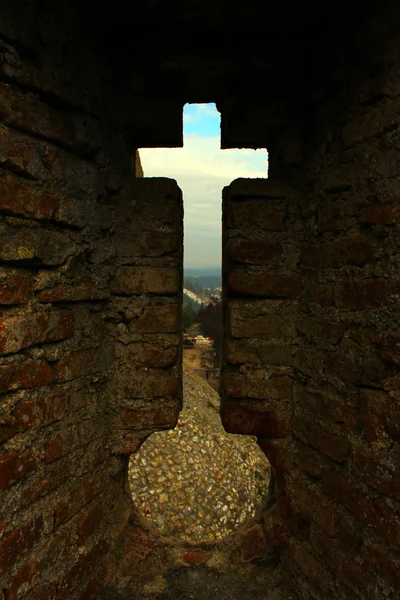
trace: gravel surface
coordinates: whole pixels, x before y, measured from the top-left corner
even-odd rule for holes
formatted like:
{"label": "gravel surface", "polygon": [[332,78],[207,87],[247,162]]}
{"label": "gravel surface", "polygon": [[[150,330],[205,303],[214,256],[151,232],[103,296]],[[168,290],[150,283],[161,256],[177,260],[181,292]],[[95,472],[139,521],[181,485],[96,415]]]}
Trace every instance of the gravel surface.
{"label": "gravel surface", "polygon": [[129,469],[130,486],[133,499],[144,526],[156,535],[194,543],[220,541],[244,526],[260,512],[266,500],[270,471],[269,463],[259,448],[254,438],[227,434],[222,427],[219,415],[220,397],[206,382],[197,375],[184,369],[184,405],[176,429],[153,434],[143,445],[139,452],[131,458]]}

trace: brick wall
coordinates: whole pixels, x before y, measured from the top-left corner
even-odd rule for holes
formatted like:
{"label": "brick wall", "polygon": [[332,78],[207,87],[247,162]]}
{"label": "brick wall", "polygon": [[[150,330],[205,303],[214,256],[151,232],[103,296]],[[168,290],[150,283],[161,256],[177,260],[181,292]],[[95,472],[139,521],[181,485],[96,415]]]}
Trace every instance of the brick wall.
{"label": "brick wall", "polygon": [[180,348],[178,339],[181,280],[182,228],[181,194],[174,181],[134,179],[133,151],[124,131],[104,119],[98,92],[101,68],[85,46],[69,8],[62,20],[31,3],[32,12],[15,14],[10,7],[0,26],[0,424],[0,597],[11,600],[96,598],[109,581],[114,581],[121,536],[132,507],[126,484],[127,458],[153,430],[174,426],[180,404]]}
{"label": "brick wall", "polygon": [[[289,534],[286,563],[301,598],[397,598],[399,586],[400,506],[399,483],[399,366],[398,351],[400,275],[398,261],[399,226],[398,111],[398,42],[390,33],[388,22],[376,24],[363,57],[353,47],[343,50],[343,57],[353,56],[353,63],[340,65],[322,89],[313,90],[306,122],[285,132],[270,151],[270,182],[235,181],[225,192],[224,242],[225,246],[226,315],[223,419],[231,431],[261,435],[260,443],[274,467],[276,502],[275,525],[281,517]],[[283,203],[274,186],[277,176],[295,189]],[[294,389],[278,392],[283,368]],[[275,423],[290,413],[293,424],[282,432]],[[280,223],[276,209],[286,210]],[[285,246],[281,253],[276,244]]]}

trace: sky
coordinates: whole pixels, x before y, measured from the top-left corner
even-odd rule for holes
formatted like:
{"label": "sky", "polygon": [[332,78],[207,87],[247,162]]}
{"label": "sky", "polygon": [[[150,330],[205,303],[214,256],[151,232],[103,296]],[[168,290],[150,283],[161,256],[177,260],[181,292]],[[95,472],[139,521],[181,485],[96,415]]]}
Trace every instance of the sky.
{"label": "sky", "polygon": [[184,259],[185,269],[208,267],[221,267],[221,201],[222,189],[238,177],[267,177],[267,150],[238,149],[220,150],[220,115],[214,104],[187,104],[184,108],[183,118],[184,136],[184,148],[173,148],[139,149],[141,161],[145,177],[169,177],[175,179],[183,192],[184,206]]}

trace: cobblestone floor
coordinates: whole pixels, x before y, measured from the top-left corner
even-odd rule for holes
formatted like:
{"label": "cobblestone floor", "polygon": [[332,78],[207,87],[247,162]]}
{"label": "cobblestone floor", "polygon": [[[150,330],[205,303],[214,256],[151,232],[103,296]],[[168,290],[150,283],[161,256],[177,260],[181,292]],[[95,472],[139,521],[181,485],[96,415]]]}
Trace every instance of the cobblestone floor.
{"label": "cobblestone floor", "polygon": [[270,470],[268,462],[253,438],[227,434],[222,427],[219,415],[219,396],[206,382],[197,375],[184,369],[184,405],[177,427],[173,430],[154,434],[147,440],[138,453],[131,458],[129,469],[130,486],[133,499],[144,526],[156,535],[194,543],[220,541],[244,526],[260,512],[266,500]]}

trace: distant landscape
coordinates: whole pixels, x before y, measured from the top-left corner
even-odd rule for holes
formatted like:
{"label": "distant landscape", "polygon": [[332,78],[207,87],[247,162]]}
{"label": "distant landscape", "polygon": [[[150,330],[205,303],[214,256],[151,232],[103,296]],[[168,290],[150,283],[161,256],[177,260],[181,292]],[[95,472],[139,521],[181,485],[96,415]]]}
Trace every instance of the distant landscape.
{"label": "distant landscape", "polygon": [[217,289],[221,287],[222,283],[222,278],[221,269],[214,267],[208,268],[203,268],[184,269],[184,287],[201,296],[208,296],[217,293]]}

